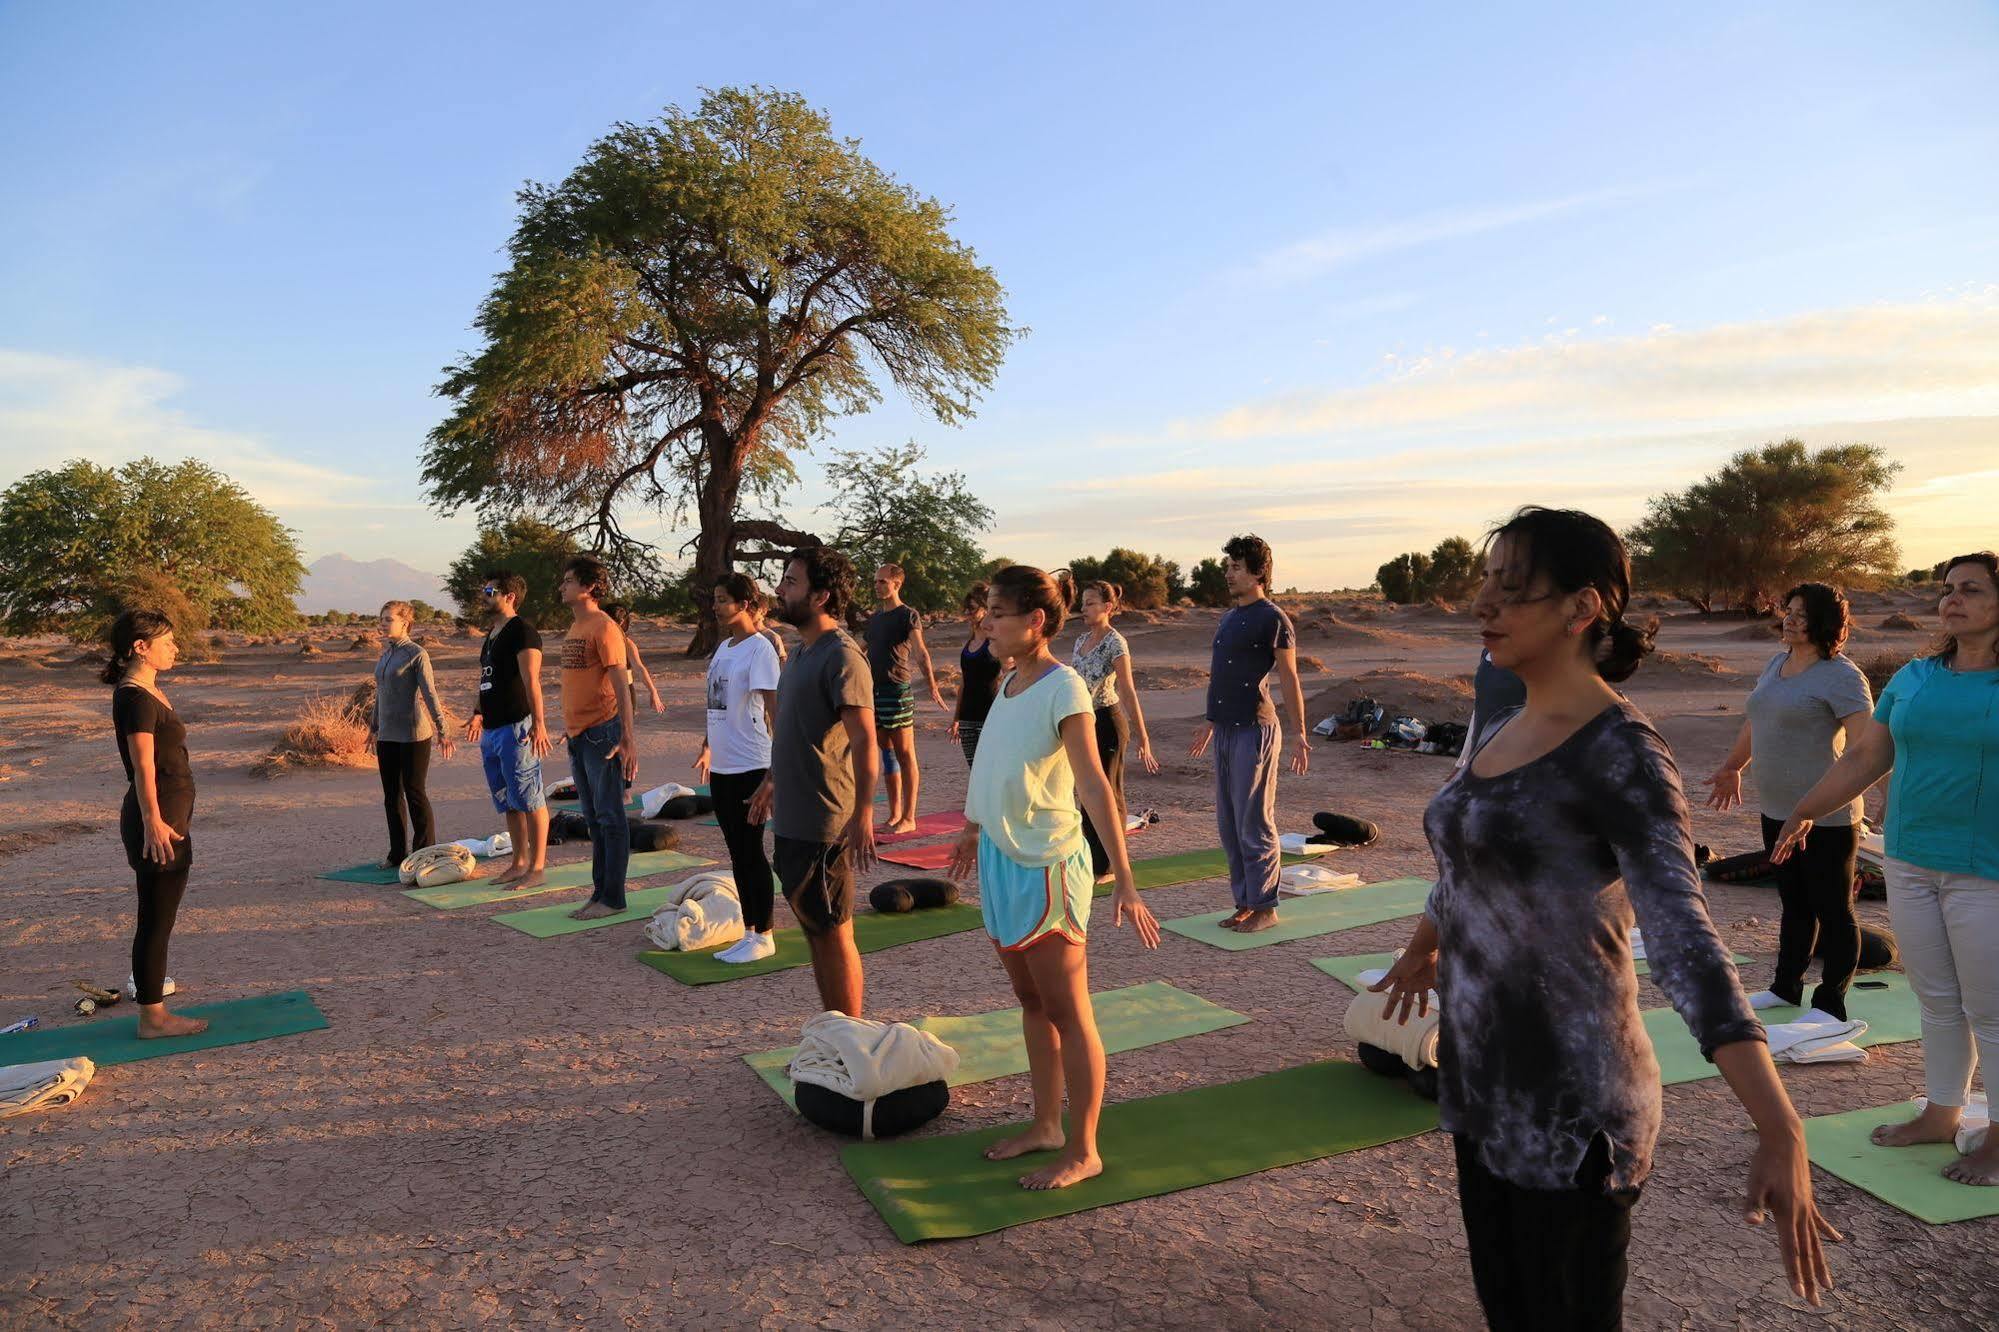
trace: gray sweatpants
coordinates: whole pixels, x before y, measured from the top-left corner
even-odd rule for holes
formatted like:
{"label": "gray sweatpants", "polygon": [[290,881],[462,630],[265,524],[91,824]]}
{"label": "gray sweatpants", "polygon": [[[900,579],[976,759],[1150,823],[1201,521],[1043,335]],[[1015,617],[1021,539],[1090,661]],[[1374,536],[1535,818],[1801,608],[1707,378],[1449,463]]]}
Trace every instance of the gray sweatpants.
{"label": "gray sweatpants", "polygon": [[1218,829],[1229,868],[1231,892],[1237,909],[1267,908],[1276,906],[1281,864],[1275,810],[1279,733],[1275,722],[1215,726],[1213,735]]}

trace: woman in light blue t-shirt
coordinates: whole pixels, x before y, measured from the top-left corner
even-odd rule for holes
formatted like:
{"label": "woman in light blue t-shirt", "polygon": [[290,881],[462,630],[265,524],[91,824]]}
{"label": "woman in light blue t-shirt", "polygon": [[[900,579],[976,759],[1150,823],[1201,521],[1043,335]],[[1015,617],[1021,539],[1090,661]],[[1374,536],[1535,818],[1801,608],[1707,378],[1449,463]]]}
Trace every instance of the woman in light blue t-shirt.
{"label": "woman in light blue t-shirt", "polygon": [[[1999,556],[1982,551],[1949,561],[1939,608],[1944,640],[1939,653],[1909,662],[1884,687],[1872,717],[1837,765],[1799,801],[1776,842],[1772,858],[1780,862],[1806,837],[1814,819],[1842,807],[1892,770],[1885,833],[1885,871],[1891,915],[1910,985],[1921,1003],[1927,1104],[1913,1121],[1876,1128],[1872,1139],[1882,1147],[1954,1141],[1978,1062],[1984,1061],[1989,1092],[1992,1068],[1999,1067]],[[1999,1134],[1987,1133],[1983,1142],[1944,1167],[1945,1176],[1966,1184],[1999,1185]]]}

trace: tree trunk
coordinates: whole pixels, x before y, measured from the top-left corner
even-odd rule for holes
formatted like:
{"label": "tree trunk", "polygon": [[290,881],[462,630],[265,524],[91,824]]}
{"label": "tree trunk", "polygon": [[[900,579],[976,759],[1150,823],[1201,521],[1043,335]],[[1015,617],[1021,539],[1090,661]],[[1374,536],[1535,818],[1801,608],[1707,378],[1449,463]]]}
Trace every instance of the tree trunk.
{"label": "tree trunk", "polygon": [[720,637],[709,592],[717,580],[730,571],[735,537],[734,524],[746,450],[741,442],[717,427],[704,427],[704,443],[707,453],[708,469],[696,502],[700,528],[696,541],[691,583],[699,620],[685,655],[696,658],[710,656]]}

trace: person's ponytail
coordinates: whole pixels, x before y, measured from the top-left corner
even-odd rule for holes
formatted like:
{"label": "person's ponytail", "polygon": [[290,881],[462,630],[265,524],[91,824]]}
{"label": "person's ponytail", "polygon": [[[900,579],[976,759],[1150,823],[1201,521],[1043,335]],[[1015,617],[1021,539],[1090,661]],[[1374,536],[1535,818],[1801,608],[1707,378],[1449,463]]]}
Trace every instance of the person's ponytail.
{"label": "person's ponytail", "polygon": [[1656,621],[1634,624],[1620,615],[1606,625],[1599,625],[1595,631],[1598,635],[1595,659],[1599,675],[1609,683],[1621,683],[1633,675],[1644,658],[1655,650]]}
{"label": "person's ponytail", "polygon": [[100,677],[103,683],[114,686],[118,684],[132,665],[138,642],[151,640],[172,632],[173,626],[167,616],[155,611],[140,609],[125,610],[116,618],[108,634],[109,659]]}

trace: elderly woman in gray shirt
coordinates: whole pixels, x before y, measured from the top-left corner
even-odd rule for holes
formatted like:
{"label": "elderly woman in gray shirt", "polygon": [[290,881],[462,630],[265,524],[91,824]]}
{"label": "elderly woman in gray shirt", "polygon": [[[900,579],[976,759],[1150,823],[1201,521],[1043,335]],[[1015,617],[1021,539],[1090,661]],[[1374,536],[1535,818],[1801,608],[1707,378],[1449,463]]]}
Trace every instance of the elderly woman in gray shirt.
{"label": "elderly woman in gray shirt", "polygon": [[446,727],[427,651],[410,638],[414,610],[407,601],[385,602],[379,617],[379,632],[383,647],[375,667],[375,706],[370,718],[369,747],[375,752],[383,793],[391,849],[381,864],[386,868],[397,867],[410,852],[431,845],[435,839],[435,824],[425,785],[434,737],[448,760],[456,747]]}
{"label": "elderly woman in gray shirt", "polygon": [[1580,512],[1526,508],[1497,532],[1488,550],[1485,582],[1473,604],[1492,662],[1519,675],[1527,700],[1486,724],[1470,762],[1446,781],[1424,815],[1439,878],[1409,945],[1376,989],[1390,991],[1389,1011],[1425,1010],[1433,988],[1440,996],[1439,1110],[1454,1147],[1474,1285],[1493,1329],[1620,1327],[1632,1208],[1649,1171],[1662,1113],[1659,1067],[1641,1017],[1629,929],[1642,924],[1652,976],[1747,1110],[1760,1139],[1749,1164],[1745,1220],[1773,1214],[1792,1291],[1812,1301],[1830,1283],[1819,1241],[1834,1234],[1816,1211],[1802,1130],[1704,903],[1678,771],[1663,739],[1612,686],[1630,676],[1650,647],[1650,633],[1625,621],[1630,567],[1621,539],[1601,521]]}
{"label": "elderly woman in gray shirt", "polygon": [[[1747,717],[1729,754],[1708,781],[1710,806],[1725,811],[1741,802],[1743,769],[1749,769],[1759,802],[1765,851],[1770,851],[1799,801],[1838,762],[1851,728],[1872,714],[1873,700],[1864,673],[1841,651],[1851,626],[1848,602],[1837,590],[1821,583],[1803,583],[1786,594],[1781,632],[1785,650],[1768,662],[1746,703]],[[1781,910],[1777,959],[1770,988],[1749,996],[1754,1009],[1802,1003],[1804,976],[1816,946],[1822,950],[1824,967],[1810,1007],[1845,1021],[1845,997],[1860,956],[1861,936],[1853,905],[1853,886],[1864,805],[1858,798],[1817,821],[1799,852],[1777,867]]]}

